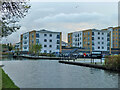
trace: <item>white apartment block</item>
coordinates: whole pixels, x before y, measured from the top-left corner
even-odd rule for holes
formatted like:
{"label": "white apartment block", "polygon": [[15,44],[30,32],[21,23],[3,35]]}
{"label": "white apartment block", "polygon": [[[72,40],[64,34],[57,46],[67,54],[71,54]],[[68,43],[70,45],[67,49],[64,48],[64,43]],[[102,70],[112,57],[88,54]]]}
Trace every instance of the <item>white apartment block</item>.
{"label": "white apartment block", "polygon": [[41,54],[42,53],[60,53],[61,51],[62,45],[61,47],[62,37],[62,33],[61,32],[57,32],[49,31],[42,29],[44,30],[37,31],[33,30],[35,31],[28,32],[21,35],[21,45],[22,51],[29,51],[31,46],[34,44],[41,44],[42,46]]}
{"label": "white apartment block", "polygon": [[109,51],[110,49],[110,45],[111,47],[110,42],[110,38],[111,34],[110,36],[110,31],[104,30],[90,29],[89,30],[79,31],[71,33],[68,34],[68,45],[71,45],[71,47],[77,47],[89,50],[90,51]]}

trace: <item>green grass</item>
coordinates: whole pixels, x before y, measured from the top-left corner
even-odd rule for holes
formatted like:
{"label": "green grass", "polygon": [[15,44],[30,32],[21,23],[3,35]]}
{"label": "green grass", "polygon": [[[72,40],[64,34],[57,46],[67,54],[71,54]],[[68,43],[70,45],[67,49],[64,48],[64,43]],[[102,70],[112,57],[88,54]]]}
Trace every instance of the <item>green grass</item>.
{"label": "green grass", "polygon": [[[2,90],[7,89],[7,90],[15,88],[16,90],[20,90],[9,77],[3,70],[0,66],[0,80],[1,80],[3,81],[0,81],[1,82],[0,85],[2,82],[2,89],[4,89]],[[2,78],[3,79],[1,79],[1,78]],[[1,88],[0,87],[0,89],[1,89]]]}

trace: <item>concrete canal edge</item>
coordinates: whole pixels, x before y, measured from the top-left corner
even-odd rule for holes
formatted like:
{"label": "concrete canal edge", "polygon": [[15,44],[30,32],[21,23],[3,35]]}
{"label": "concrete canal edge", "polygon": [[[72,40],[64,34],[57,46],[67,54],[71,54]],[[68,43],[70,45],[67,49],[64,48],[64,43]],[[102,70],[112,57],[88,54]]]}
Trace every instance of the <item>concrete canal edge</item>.
{"label": "concrete canal edge", "polygon": [[98,65],[85,63],[77,62],[65,61],[59,61],[59,63],[68,64],[81,66],[90,67],[100,69],[113,71],[118,71],[118,72],[120,71],[115,69],[109,68],[107,68],[103,65]]}

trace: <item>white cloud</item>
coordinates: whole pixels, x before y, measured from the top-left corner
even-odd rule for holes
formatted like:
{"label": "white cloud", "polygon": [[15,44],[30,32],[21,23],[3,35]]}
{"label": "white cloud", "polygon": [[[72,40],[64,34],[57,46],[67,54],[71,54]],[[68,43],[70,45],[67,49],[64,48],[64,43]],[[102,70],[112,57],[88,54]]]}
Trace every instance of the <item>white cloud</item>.
{"label": "white cloud", "polygon": [[39,18],[39,19],[33,21],[38,23],[41,22],[45,23],[54,22],[72,22],[76,23],[83,22],[90,22],[101,19],[102,17],[103,19],[103,15],[99,13],[73,13],[69,14],[62,13],[52,16],[47,16],[43,18]]}

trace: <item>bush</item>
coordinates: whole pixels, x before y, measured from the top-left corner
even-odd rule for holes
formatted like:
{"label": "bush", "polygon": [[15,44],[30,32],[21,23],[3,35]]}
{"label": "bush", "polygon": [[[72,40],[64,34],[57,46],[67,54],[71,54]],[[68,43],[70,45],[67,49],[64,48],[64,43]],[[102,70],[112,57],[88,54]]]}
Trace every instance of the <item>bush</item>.
{"label": "bush", "polygon": [[116,56],[118,55],[114,56],[109,56],[105,57],[105,65],[107,68],[111,68],[116,70],[120,70],[120,55]]}

